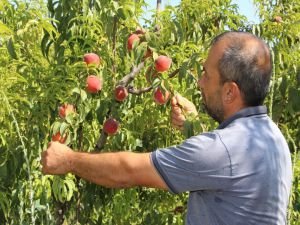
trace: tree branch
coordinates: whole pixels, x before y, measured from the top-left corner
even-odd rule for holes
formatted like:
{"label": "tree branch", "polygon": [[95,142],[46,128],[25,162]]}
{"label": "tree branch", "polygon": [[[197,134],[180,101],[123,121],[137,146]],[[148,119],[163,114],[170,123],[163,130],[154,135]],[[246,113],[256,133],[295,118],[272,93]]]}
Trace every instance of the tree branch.
{"label": "tree branch", "polygon": [[168,75],[169,78],[173,78],[175,75],[176,77],[176,75],[180,70],[180,68],[177,69]]}
{"label": "tree branch", "polygon": [[162,1],[161,0],[157,0],[156,12],[159,13],[160,12],[161,4]]}
{"label": "tree branch", "polygon": [[104,129],[102,129],[100,136],[97,142],[95,147],[95,151],[101,151],[103,148],[107,140],[108,135],[104,132]]}
{"label": "tree branch", "polygon": [[128,88],[128,92],[135,95],[141,95],[143,93],[151,91],[153,88],[152,86],[147,87],[139,89],[134,89],[134,88],[133,86],[129,86]]}
{"label": "tree branch", "polygon": [[144,62],[142,62],[137,66],[133,66],[131,72],[123,77],[118,83],[118,85],[125,86],[126,88],[129,84],[129,83],[133,81],[135,77],[140,71],[144,66]]}
{"label": "tree branch", "polygon": [[[142,62],[137,66],[133,66],[131,72],[123,77],[118,83],[117,85],[121,85],[126,87],[127,86],[133,81],[135,77],[140,71],[144,66],[144,62]],[[104,132],[103,128],[100,135],[100,136],[97,141],[95,148],[95,151],[99,151],[102,150],[107,140],[107,136],[109,136]],[[107,114],[107,118],[112,110],[111,108],[111,106]],[[134,90],[133,92],[135,92]]]}

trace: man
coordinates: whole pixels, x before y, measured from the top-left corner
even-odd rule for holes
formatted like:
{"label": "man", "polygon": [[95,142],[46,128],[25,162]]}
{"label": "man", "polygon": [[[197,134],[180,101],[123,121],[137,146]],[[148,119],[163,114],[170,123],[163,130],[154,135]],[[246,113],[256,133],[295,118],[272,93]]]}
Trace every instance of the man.
{"label": "man", "polygon": [[[199,224],[204,225],[282,225],[286,223],[286,215],[292,176],[290,155],[287,143],[278,128],[267,115],[266,107],[262,105],[267,93],[271,76],[272,66],[269,49],[263,41],[251,34],[240,32],[226,32],[215,38],[203,67],[204,71],[198,83],[202,93],[204,104],[210,116],[221,124],[216,130],[198,135],[190,138],[180,145],[154,151],[150,153],[135,153],[127,152],[94,154],[74,152],[69,148],[56,142],[50,143],[48,148],[42,155],[43,174],[64,174],[70,172],[97,184],[109,187],[129,187],[138,186],[153,187],[168,190],[174,193],[189,192],[189,197],[186,224],[191,225]],[[179,95],[172,98],[172,125],[179,129],[183,128],[186,113],[197,113],[195,106],[188,100]]]}

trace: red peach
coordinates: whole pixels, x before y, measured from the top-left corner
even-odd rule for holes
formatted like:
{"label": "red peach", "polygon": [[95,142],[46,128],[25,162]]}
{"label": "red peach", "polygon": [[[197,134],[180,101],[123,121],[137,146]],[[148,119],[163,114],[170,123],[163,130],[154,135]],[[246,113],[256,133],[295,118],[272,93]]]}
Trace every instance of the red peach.
{"label": "red peach", "polygon": [[168,90],[164,90],[164,91],[160,88],[159,87],[154,90],[154,100],[157,104],[161,105],[166,104],[170,97],[170,92]]}
{"label": "red peach", "polygon": [[128,38],[127,43],[127,47],[129,51],[133,49],[133,45],[135,41],[139,42],[140,40],[139,36],[136,34],[131,34]]}
{"label": "red peach", "polygon": [[86,53],[83,58],[83,61],[88,65],[93,64],[97,66],[100,64],[100,58],[97,54],[93,53]]}
{"label": "red peach", "polygon": [[61,118],[65,118],[67,116],[71,113],[74,113],[75,112],[75,108],[74,105],[65,103],[64,105],[63,103],[63,105],[59,107],[59,111],[58,113]]}
{"label": "red peach", "polygon": [[92,93],[98,93],[102,88],[102,83],[101,79],[100,79],[96,76],[95,75],[92,75],[88,76],[88,77],[86,81],[86,88],[87,92]]}
{"label": "red peach", "polygon": [[120,101],[124,101],[127,98],[128,94],[127,88],[123,86],[120,85],[116,87],[114,93],[115,98],[116,100],[122,102]]}
{"label": "red peach", "polygon": [[59,131],[57,133],[52,135],[52,141],[57,141],[63,144],[65,143],[67,138],[67,134],[66,133],[64,137],[61,136],[61,135]]}
{"label": "red peach", "polygon": [[171,58],[162,55],[158,57],[155,61],[155,68],[158,72],[162,72],[167,71],[170,67],[172,62]]}
{"label": "red peach", "polygon": [[103,126],[104,132],[108,134],[109,135],[113,135],[117,133],[119,126],[119,125],[118,121],[114,120],[116,119],[110,118],[105,121]]}

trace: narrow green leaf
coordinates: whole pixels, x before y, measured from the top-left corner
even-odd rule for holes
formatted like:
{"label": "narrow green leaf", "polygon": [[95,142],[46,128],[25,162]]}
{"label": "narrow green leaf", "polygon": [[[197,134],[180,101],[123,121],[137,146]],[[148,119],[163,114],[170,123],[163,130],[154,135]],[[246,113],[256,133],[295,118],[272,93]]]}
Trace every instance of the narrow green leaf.
{"label": "narrow green leaf", "polygon": [[7,43],[7,48],[10,55],[13,59],[17,59],[17,53],[16,55],[14,44],[12,38],[10,38]]}

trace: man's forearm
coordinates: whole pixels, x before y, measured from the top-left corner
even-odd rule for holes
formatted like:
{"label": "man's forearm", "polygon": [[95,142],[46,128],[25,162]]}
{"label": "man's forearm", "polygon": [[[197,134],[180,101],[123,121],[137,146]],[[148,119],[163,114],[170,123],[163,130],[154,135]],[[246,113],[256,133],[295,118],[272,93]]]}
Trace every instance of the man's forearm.
{"label": "man's forearm", "polygon": [[86,153],[72,152],[70,155],[71,172],[76,175],[77,175],[86,180],[90,181],[94,183],[108,187],[128,187],[135,186],[134,179],[130,179],[133,175],[134,168],[131,168],[130,164],[127,159],[129,157],[134,158],[134,153],[127,152],[109,153],[94,154]]}

